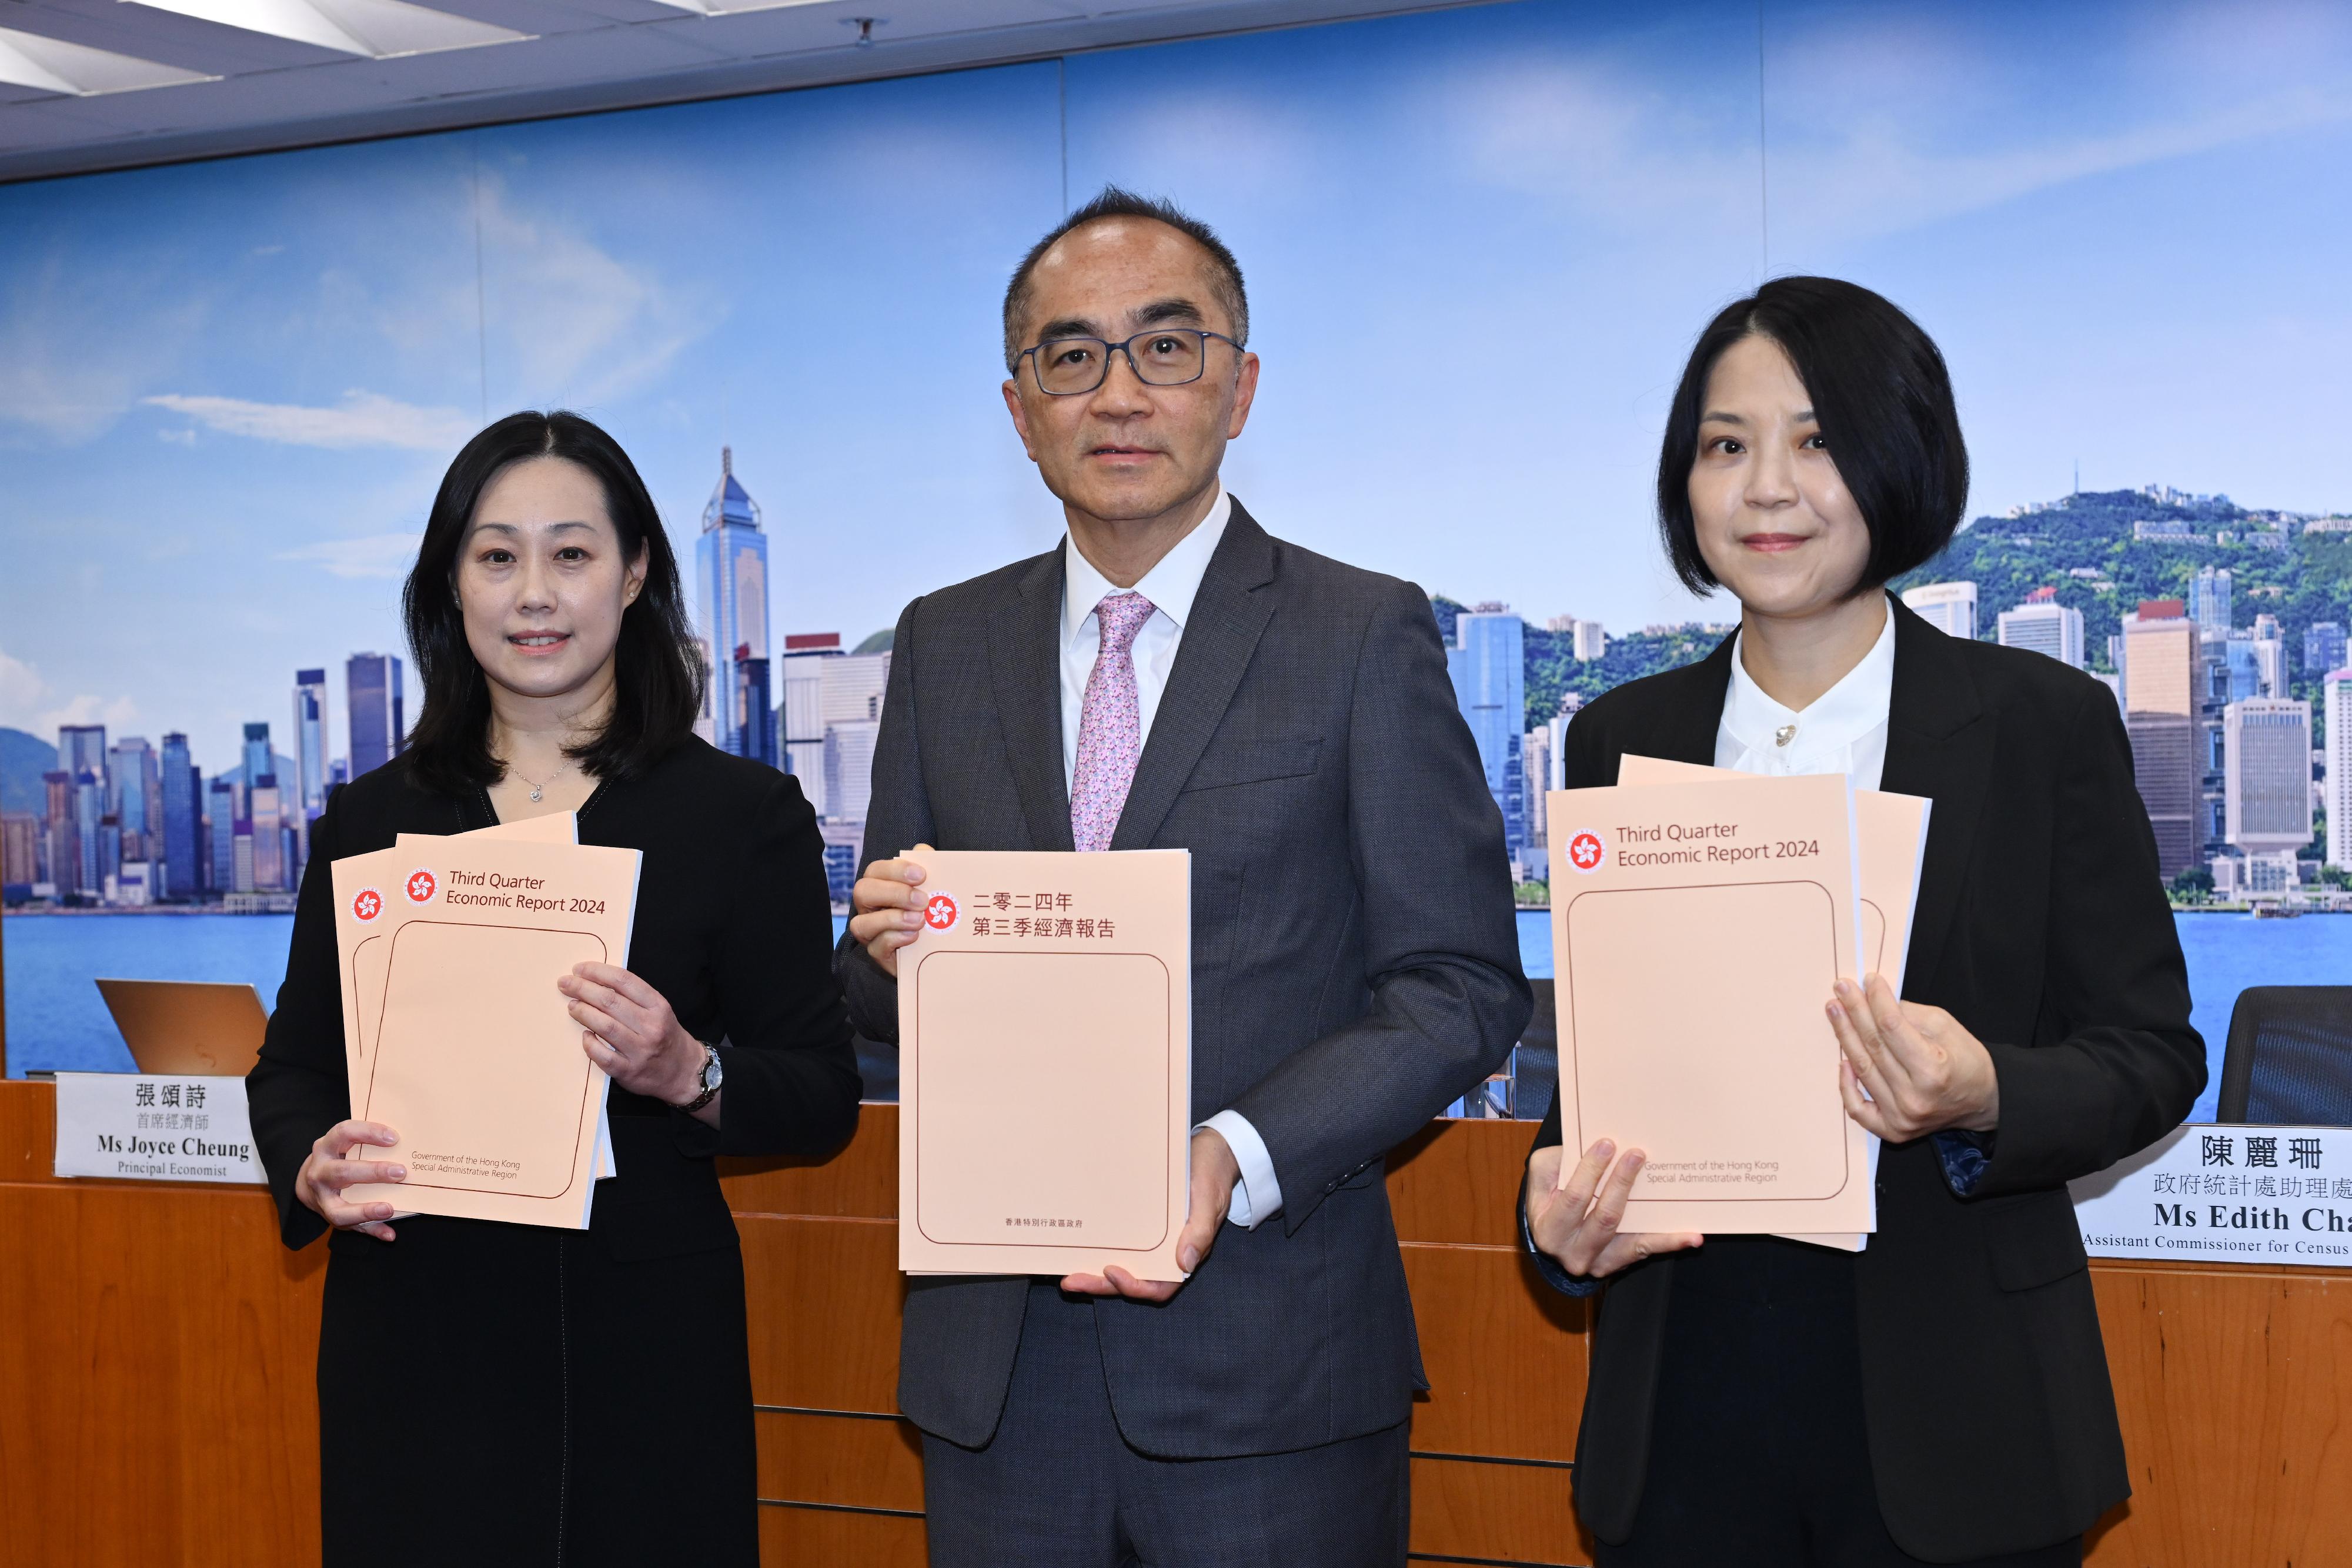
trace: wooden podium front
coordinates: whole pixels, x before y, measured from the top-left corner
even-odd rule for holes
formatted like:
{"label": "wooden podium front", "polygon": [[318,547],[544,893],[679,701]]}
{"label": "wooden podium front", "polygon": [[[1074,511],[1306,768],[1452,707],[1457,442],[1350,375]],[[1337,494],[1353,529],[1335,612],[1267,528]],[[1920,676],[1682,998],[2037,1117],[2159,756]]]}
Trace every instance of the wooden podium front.
{"label": "wooden podium front", "polygon": [[[0,1568],[136,1564],[141,1568],[261,1568],[318,1562],[314,1360],[325,1248],[285,1253],[268,1197],[252,1188],[58,1180],[50,1176],[54,1096],[47,1083],[0,1082]],[[2116,1568],[2249,1568],[2352,1562],[2352,1271],[2100,1261],[2093,1271],[2137,1495],[2101,1525],[2089,1561]],[[749,1283],[764,1562],[770,1565],[920,1564],[924,1553],[919,1448],[894,1407],[900,1283],[895,1266],[896,1107],[869,1104],[853,1146],[832,1163],[731,1162],[724,1181],[741,1232]],[[1531,1124],[1436,1123],[1393,1155],[1388,1177],[1432,1389],[1414,1412],[1412,1552],[1418,1559],[1507,1564],[1589,1563],[1569,1490],[1585,1367],[1585,1308],[1546,1289],[1518,1258],[1512,1228],[1517,1181]]]}

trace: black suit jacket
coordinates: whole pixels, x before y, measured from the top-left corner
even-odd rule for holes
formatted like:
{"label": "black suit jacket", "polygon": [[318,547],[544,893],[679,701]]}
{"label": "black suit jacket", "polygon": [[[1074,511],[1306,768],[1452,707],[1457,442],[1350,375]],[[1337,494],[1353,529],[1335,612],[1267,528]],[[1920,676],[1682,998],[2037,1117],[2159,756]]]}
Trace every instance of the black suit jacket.
{"label": "black suit jacket", "polygon": [[[371,1552],[427,1562],[751,1564],[757,1559],[756,1478],[745,1303],[738,1237],[712,1155],[830,1153],[847,1141],[857,1123],[859,1085],[846,1013],[828,965],[832,931],[816,820],[793,778],[689,738],[634,779],[604,783],[579,812],[580,841],[643,852],[628,967],[662,994],[692,1035],[719,1044],[726,1076],[719,1129],[614,1086],[607,1101],[617,1175],[599,1184],[587,1232],[443,1218],[401,1220],[392,1244],[345,1230],[331,1237],[319,1349],[322,1522],[329,1562]],[[400,758],[337,789],[313,829],[283,987],[247,1090],[253,1128],[289,1248],[306,1247],[328,1228],[292,1192],[295,1176],[316,1138],[351,1113],[330,863],[338,858],[393,846],[397,833],[457,834],[495,821],[487,796],[427,793]],[[384,1431],[449,1434],[451,1441],[383,1445]]]}
{"label": "black suit jacket", "polygon": [[[1946,1009],[1989,1047],[1999,1076],[2000,1120],[1987,1166],[1965,1199],[1955,1197],[1930,1138],[1883,1150],[1878,1180],[1878,1230],[1854,1264],[1866,1426],[1882,1512],[1897,1544],[1926,1561],[1959,1561],[2036,1548],[2083,1531],[2130,1490],[2084,1250],[2064,1184],[2144,1147],[2183,1119],[2206,1080],[2204,1044],[2191,1027],[2185,969],[2116,703],[2105,685],[2042,654],[1948,637],[1895,601],[1897,643],[1883,789],[1934,800],[1903,994]],[[1666,1254],[1610,1281],[1599,1312],[1575,1479],[1580,1515],[1603,1541],[1622,1541],[1632,1531],[1648,1465],[1675,1462],[1650,1449],[1651,1399],[1677,1257]],[[1706,661],[1618,687],[1576,716],[1562,745],[1569,788],[1612,784],[1626,752],[1711,765],[1734,653],[1729,638]],[[1557,1103],[1535,1146],[1560,1141]]]}
{"label": "black suit jacket", "polygon": [[[1410,1303],[1381,1176],[1383,1155],[1499,1064],[1529,1016],[1500,818],[1456,705],[1429,601],[1411,584],[1343,565],[1268,537],[1236,503],[1203,579],[1113,839],[1112,849],[1186,848],[1192,852],[1193,1118],[1237,1108],[1264,1137],[1282,1192],[1281,1216],[1249,1231],[1228,1224],[1193,1278],[1164,1306],[1106,1300],[1094,1307],[1113,1406],[1126,1440],[1154,1456],[1224,1457],[1300,1449],[1401,1423],[1422,1380]],[[901,616],[874,765],[866,851],[875,860],[925,841],[941,849],[1072,851],[1058,675],[1065,557],[1060,549],[915,601]],[[1025,1278],[910,1279],[901,1348],[900,1407],[926,1430],[970,1448],[988,1441],[1003,1410],[1024,1311]],[[897,1039],[897,986],[846,936],[835,959],[855,1019],[868,1035]]]}

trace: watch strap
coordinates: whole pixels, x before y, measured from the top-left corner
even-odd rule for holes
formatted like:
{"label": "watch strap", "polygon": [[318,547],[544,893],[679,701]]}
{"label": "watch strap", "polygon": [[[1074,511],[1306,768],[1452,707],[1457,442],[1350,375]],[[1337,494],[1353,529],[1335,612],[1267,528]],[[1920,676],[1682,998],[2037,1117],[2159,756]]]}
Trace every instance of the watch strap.
{"label": "watch strap", "polygon": [[719,1059],[716,1049],[704,1041],[706,1057],[700,1078],[703,1087],[693,1099],[677,1106],[677,1110],[688,1113],[696,1113],[709,1103],[720,1091],[722,1086],[713,1070],[719,1066]]}

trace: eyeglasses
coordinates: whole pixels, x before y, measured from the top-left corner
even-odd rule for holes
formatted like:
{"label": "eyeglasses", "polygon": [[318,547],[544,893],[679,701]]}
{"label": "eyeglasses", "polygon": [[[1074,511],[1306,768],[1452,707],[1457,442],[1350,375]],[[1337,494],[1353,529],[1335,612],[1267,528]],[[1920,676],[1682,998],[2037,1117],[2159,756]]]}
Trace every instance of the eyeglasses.
{"label": "eyeglasses", "polygon": [[1090,392],[1103,385],[1113,353],[1124,355],[1138,381],[1150,386],[1177,386],[1195,382],[1204,374],[1207,340],[1215,340],[1240,348],[1236,340],[1221,333],[1193,329],[1161,328],[1140,332],[1119,343],[1085,336],[1053,338],[1023,351],[1042,392],[1064,397]]}

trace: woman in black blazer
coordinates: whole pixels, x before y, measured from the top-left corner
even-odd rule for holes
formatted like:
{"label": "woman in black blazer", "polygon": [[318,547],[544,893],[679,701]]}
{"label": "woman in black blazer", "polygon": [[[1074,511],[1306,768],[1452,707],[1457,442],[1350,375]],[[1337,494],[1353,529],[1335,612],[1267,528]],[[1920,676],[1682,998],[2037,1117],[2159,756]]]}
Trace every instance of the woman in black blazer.
{"label": "woman in black blazer", "polygon": [[1942,357],[1916,325],[1876,294],[1830,279],[1787,277],[1725,310],[1700,339],[1670,411],[1658,482],[1664,534],[1678,573],[1696,591],[1722,585],[1742,601],[1741,632],[1701,663],[1625,685],[1580,712],[1562,745],[1567,787],[1612,784],[1626,753],[1769,772],[1850,771],[1857,783],[1934,800],[1902,1000],[1880,980],[1823,998],[1845,1059],[1842,1086],[1850,1113],[1885,1140],[1877,1177],[1878,1229],[1859,1255],[1770,1238],[1625,1235],[1614,1228],[1641,1154],[1596,1142],[1558,1193],[1559,1109],[1542,1124],[1523,1197],[1528,1240],[1556,1287],[1601,1298],[1576,1470],[1576,1498],[1606,1565],[2053,1564],[2079,1562],[2083,1531],[2130,1490],[2084,1255],[2064,1184],[2141,1149],[2183,1118],[2205,1080],[2183,965],[2117,705],[2106,686],[2046,655],[1946,636],[1883,591],[1883,583],[1934,556],[1956,528],[1967,497],[1966,457]]}
{"label": "woman in black blazer", "polygon": [[[337,790],[314,825],[284,986],[248,1090],[254,1128],[291,1249],[332,1229],[319,1351],[322,1537],[327,1560],[501,1564],[757,1563],[756,1488],[743,1276],[738,1238],[712,1163],[714,1155],[828,1154],[855,1130],[860,1085],[845,1009],[830,972],[831,923],[820,831],[793,779],[694,737],[703,681],[660,518],[627,456],[593,424],[560,413],[516,414],[486,429],[457,456],[436,497],[404,601],[426,701],[405,754]],[[616,1176],[599,1184],[587,1232],[437,1218],[393,1218],[394,1205],[345,1201],[351,1184],[396,1178],[399,1167],[362,1157],[394,1131],[351,1118],[329,866],[336,858],[392,846],[399,832],[450,834],[571,808],[583,841],[643,852],[628,968],[584,965],[560,981],[589,1057],[613,1075],[609,1115]]]}

